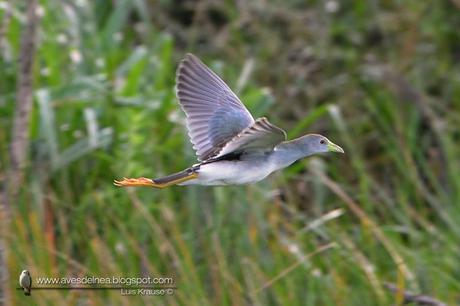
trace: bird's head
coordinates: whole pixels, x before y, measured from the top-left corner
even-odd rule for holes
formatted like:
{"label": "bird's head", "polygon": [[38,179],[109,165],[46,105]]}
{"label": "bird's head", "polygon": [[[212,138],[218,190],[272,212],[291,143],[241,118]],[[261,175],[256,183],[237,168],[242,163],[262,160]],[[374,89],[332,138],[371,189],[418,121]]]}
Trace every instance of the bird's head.
{"label": "bird's head", "polygon": [[339,146],[335,144],[322,135],[316,134],[308,134],[300,138],[302,143],[305,150],[308,151],[309,155],[318,153],[331,152],[335,152],[344,153],[344,150]]}
{"label": "bird's head", "polygon": [[23,276],[30,275],[28,270],[24,270],[21,272],[21,276]]}

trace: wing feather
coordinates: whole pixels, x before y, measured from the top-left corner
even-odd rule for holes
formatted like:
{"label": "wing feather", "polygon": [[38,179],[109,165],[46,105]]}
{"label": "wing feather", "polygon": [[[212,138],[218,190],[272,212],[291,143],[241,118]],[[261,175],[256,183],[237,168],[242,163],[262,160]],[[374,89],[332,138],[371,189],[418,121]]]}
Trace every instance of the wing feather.
{"label": "wing feather", "polygon": [[192,54],[187,54],[179,66],[176,78],[176,92],[179,99],[179,103],[186,114],[186,120],[188,132],[191,141],[200,161],[202,161],[210,158],[220,151],[223,145],[254,123],[254,119],[249,112],[238,98],[225,83],[224,81]]}
{"label": "wing feather", "polygon": [[244,130],[223,146],[222,149],[212,158],[217,158],[230,153],[242,152],[246,152],[254,150],[265,150],[270,151],[278,144],[287,139],[285,131],[269,122],[265,117],[257,119],[254,124]]}

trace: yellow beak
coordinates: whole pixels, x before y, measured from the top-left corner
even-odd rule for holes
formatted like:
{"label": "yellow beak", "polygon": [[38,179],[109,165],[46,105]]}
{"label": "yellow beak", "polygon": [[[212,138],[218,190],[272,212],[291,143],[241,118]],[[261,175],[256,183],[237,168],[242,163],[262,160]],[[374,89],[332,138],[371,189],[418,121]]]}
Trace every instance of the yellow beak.
{"label": "yellow beak", "polygon": [[344,150],[339,146],[331,142],[329,142],[328,146],[328,150],[331,152],[335,152],[344,153]]}

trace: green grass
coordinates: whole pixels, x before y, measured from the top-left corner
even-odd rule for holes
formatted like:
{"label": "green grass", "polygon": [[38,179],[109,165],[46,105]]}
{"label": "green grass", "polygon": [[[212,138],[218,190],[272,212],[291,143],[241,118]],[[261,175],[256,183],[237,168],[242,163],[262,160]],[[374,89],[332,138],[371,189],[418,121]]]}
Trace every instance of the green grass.
{"label": "green grass", "polygon": [[[18,201],[12,208],[9,267],[14,305],[65,305],[141,305],[397,305],[402,299],[385,288],[385,282],[394,283],[407,290],[432,296],[452,306],[460,301],[459,243],[460,239],[460,152],[458,128],[460,115],[460,17],[455,1],[341,1],[337,13],[327,12],[323,1],[267,1],[262,7],[250,2],[200,2],[200,8],[164,1],[40,1],[43,12],[34,70],[35,99],[30,130],[30,162]],[[310,132],[321,133],[346,149],[346,156],[326,155],[303,160],[255,185],[230,187],[174,187],[164,190],[115,188],[112,184],[114,178],[144,176],[156,177],[183,169],[196,161],[185,131],[184,117],[175,98],[174,83],[176,65],[187,51],[196,54],[228,82],[255,116],[266,116],[274,123],[288,130],[291,138]],[[29,300],[16,290],[18,273],[27,267],[34,277],[121,276],[125,277],[156,276],[174,277],[178,288],[172,297],[122,296],[119,291],[35,291]],[[15,98],[23,5],[10,2],[14,12],[6,25],[5,48],[0,50],[0,179],[5,182]],[[243,67],[250,67],[254,64],[248,78],[242,77]],[[0,9],[0,21],[4,19],[4,9]]]}

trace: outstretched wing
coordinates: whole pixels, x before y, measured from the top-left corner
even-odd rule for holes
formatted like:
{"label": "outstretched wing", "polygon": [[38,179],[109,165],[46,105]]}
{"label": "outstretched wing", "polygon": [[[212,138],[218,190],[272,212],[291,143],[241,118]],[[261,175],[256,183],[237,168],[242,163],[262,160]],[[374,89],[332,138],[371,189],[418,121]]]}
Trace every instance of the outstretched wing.
{"label": "outstretched wing", "polygon": [[217,158],[230,153],[237,152],[246,152],[254,150],[267,151],[273,150],[273,148],[281,142],[287,139],[285,131],[269,122],[265,117],[257,119],[254,124],[244,130],[226,144],[222,148],[214,158]]}
{"label": "outstretched wing", "polygon": [[199,160],[203,161],[218,154],[224,145],[254,123],[254,119],[242,103],[221,78],[212,71],[196,57],[188,53],[179,66],[176,76],[176,91],[180,104],[186,115],[186,122],[189,136]]}

